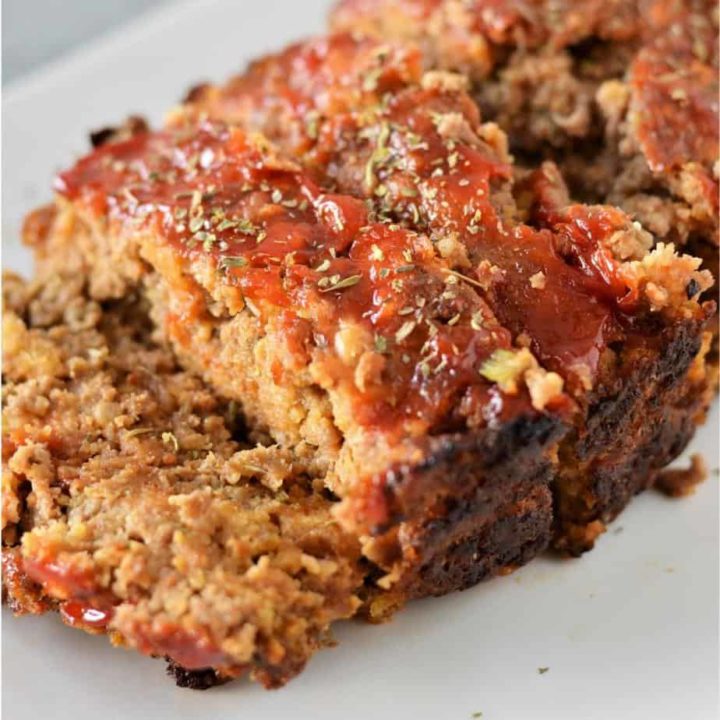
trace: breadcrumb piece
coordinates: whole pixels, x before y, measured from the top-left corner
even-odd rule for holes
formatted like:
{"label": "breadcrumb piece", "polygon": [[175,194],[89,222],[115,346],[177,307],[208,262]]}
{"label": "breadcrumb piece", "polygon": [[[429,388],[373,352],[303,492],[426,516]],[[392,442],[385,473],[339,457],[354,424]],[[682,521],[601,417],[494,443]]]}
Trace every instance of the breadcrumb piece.
{"label": "breadcrumb piece", "polygon": [[595,99],[600,110],[607,122],[608,126],[608,132],[615,134],[625,113],[631,97],[631,90],[627,83],[614,79],[602,83],[596,92]]}
{"label": "breadcrumb piece", "polygon": [[441,257],[446,260],[453,267],[470,267],[471,265],[465,244],[461,243],[458,238],[456,233],[451,233],[437,240],[436,245],[438,251]]}
{"label": "breadcrumb piece", "polygon": [[670,468],[660,472],[655,482],[655,487],[668,496],[673,497],[680,497],[689,495],[693,493],[698,485],[704,481],[708,475],[707,465],[702,455],[698,454],[694,454],[690,460],[690,467],[677,469]]}
{"label": "breadcrumb piece", "polygon": [[519,350],[496,350],[481,367],[479,372],[486,378],[498,383],[499,387],[508,394],[516,394],[519,389],[519,381],[523,380],[530,394],[532,405],[536,410],[541,411],[554,399],[561,395],[564,383],[562,378],[556,373],[547,371],[540,367],[536,359],[529,349],[523,348]]}
{"label": "breadcrumb piece", "polygon": [[621,261],[632,260],[642,260],[650,250],[653,244],[653,238],[651,234],[642,228],[639,222],[634,222],[627,227],[615,232],[604,242],[605,246],[609,248],[615,258]]}
{"label": "breadcrumb piece", "polygon": [[535,409],[539,411],[543,411],[547,405],[562,394],[564,383],[562,378],[556,372],[549,372],[542,368],[538,367],[527,370],[524,375],[524,379],[530,394],[532,404]]}
{"label": "breadcrumb piece", "polygon": [[445,139],[466,143],[472,146],[478,144],[478,138],[465,116],[458,112],[449,112],[440,114],[435,117],[435,125],[438,132]]}
{"label": "breadcrumb piece", "polygon": [[430,90],[437,89],[448,92],[466,92],[469,88],[469,81],[466,75],[444,71],[435,71],[429,71],[424,74],[421,80],[421,85],[423,89]]}
{"label": "breadcrumb piece", "polygon": [[493,284],[501,282],[504,276],[504,270],[493,264],[487,260],[482,260],[478,265],[475,273],[481,288],[485,290],[489,290]]}
{"label": "breadcrumb piece", "polygon": [[258,447],[237,452],[228,460],[225,478],[227,482],[234,485],[244,478],[255,477],[265,486],[274,491],[280,490],[287,479],[291,477],[293,472],[292,457],[290,452],[275,445],[270,447]]}
{"label": "breadcrumb piece", "polygon": [[638,285],[642,287],[652,310],[657,311],[667,308],[681,308],[698,295],[713,285],[713,278],[710,271],[699,269],[702,262],[699,258],[684,254],[677,255],[674,244],[659,243],[654,249],[640,260],[634,260],[626,265]]}

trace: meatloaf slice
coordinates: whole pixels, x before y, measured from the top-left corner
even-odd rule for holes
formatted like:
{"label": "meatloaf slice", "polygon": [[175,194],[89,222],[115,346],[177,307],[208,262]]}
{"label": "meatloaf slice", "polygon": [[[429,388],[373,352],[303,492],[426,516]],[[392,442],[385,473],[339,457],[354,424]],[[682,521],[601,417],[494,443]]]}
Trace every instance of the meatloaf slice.
{"label": "meatloaf slice", "polygon": [[[340,0],[330,19],[335,30],[348,30],[417,43],[423,48],[426,67],[466,72],[473,81],[473,92],[485,118],[497,121],[509,134],[511,149],[523,164],[534,165],[540,157],[555,160],[567,178],[572,194],[580,200],[619,204],[660,240],[681,243],[698,241],[718,247],[718,8],[712,0],[400,0]],[[717,274],[717,251],[713,252],[708,266]]]}
{"label": "meatloaf slice", "polygon": [[[220,123],[203,122],[157,133],[142,132],[127,140],[105,144],[60,178],[58,209],[40,212],[28,221],[28,239],[37,246],[43,273],[71,265],[90,278],[95,297],[122,295],[142,282],[159,328],[171,340],[183,364],[201,372],[224,396],[240,401],[249,426],[268,433],[342,500],[336,514],[346,529],[363,539],[363,553],[385,571],[377,585],[393,589],[397,599],[452,590],[523,563],[548,544],[551,524],[550,454],[572,405],[558,376],[543,369],[527,348],[514,347],[512,334],[499,323],[483,298],[446,265],[426,236],[402,227],[372,220],[362,199],[325,192],[294,163],[278,158],[267,142]],[[394,603],[387,596],[372,610]]]}
{"label": "meatloaf slice", "polygon": [[319,184],[365,199],[378,219],[425,232],[452,271],[472,284],[519,344],[528,345],[545,367],[560,374],[580,409],[573,432],[562,443],[556,490],[557,545],[576,552],[591,545],[592,536],[685,445],[709,400],[708,383],[702,368],[707,343],[700,357],[702,322],[712,308],[701,309],[695,298],[709,283],[708,273],[695,274],[700,261],[675,255],[671,246],[660,243],[652,250],[654,238],[620,210],[611,207],[573,205],[556,167],[547,163],[514,186],[503,135],[494,124],[481,124],[477,109],[463,91],[463,78],[438,71],[422,74],[420,56],[414,48],[341,34],[297,45],[253,64],[247,73],[220,87],[196,88],[184,107],[172,115],[169,122],[183,124],[189,115],[219,118],[269,135],[288,155],[297,156]]}
{"label": "meatloaf slice", "polygon": [[247,672],[268,687],[278,686],[300,671],[314,651],[328,643],[330,622],[353,615],[359,607],[364,575],[357,539],[342,531],[331,515],[332,502],[276,447],[250,447],[233,439],[231,411],[196,378],[179,369],[170,353],[151,342],[147,310],[131,296],[102,306],[87,297],[81,277],[56,275],[45,283],[25,283],[10,275],[4,279],[5,301],[3,324],[3,584],[15,613],[58,611],[66,624],[94,633],[106,632],[113,643],[171,658],[184,683],[213,682]]}

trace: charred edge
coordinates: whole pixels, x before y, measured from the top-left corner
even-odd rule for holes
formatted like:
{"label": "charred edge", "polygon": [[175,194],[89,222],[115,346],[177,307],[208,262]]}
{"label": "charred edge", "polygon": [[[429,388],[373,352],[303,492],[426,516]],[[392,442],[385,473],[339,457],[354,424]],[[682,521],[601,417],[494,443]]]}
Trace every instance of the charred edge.
{"label": "charred edge", "polygon": [[[694,434],[696,425],[692,408],[700,409],[706,396],[704,387],[687,388],[685,384],[688,369],[701,346],[697,328],[683,327],[663,336],[663,344],[666,349],[661,358],[640,364],[624,383],[617,395],[602,399],[590,409],[585,439],[570,438],[572,463],[584,468],[580,477],[561,477],[552,487],[555,503],[555,536],[552,544],[556,549],[576,557],[592,548],[598,531],[592,527],[610,522],[624,509],[633,497],[651,485],[657,472],[680,454]],[[640,418],[642,422],[639,430],[634,430]],[[632,445],[627,442],[627,437],[634,438]]]}
{"label": "charred edge", "polygon": [[535,454],[540,455],[544,447],[560,438],[568,428],[556,417],[539,415],[518,417],[499,429],[480,434],[450,435],[431,439],[429,453],[424,461],[416,465],[401,465],[388,472],[384,493],[390,510],[388,523],[373,529],[373,535],[380,535],[409,516],[418,498],[432,485],[435,491],[439,487],[433,483],[439,480],[441,487],[448,490],[463,487],[468,479],[468,472],[457,472],[458,467],[472,468],[473,475],[486,474],[490,476],[501,466],[507,463],[516,464]]}
{"label": "charred edge", "polygon": [[166,671],[167,675],[173,678],[177,686],[194,690],[206,690],[216,686],[223,685],[231,680],[221,676],[214,669],[210,668],[195,670],[189,670],[178,664],[170,658],[166,657],[167,664]]}
{"label": "charred edge", "polygon": [[462,520],[469,520],[486,509],[484,501],[473,498],[462,499],[446,518],[432,521],[422,528],[418,541],[425,546],[421,549],[423,561],[409,589],[410,597],[436,596],[468,588],[505,570],[510,570],[525,564],[546,548],[551,540],[552,512],[552,500],[548,488],[542,484],[550,479],[547,470],[523,484],[518,500],[498,509],[488,522],[481,524],[479,532],[463,527]]}
{"label": "charred edge", "polygon": [[132,137],[140,133],[149,131],[149,127],[145,119],[139,116],[131,116],[121,125],[116,127],[112,126],[103,128],[90,132],[89,137],[92,148],[97,148],[114,141]]}
{"label": "charred edge", "polygon": [[201,101],[212,84],[205,82],[194,85],[190,88],[182,99],[182,104],[192,104]]}
{"label": "charred edge", "polygon": [[46,596],[41,585],[30,579],[23,569],[20,547],[2,548],[2,602],[7,605],[15,615],[36,614],[42,614],[54,609],[54,602]]}
{"label": "charred edge", "polygon": [[[617,433],[617,428],[628,426],[639,411],[643,411],[644,404],[649,403],[644,412],[660,412],[672,390],[680,386],[687,374],[690,365],[700,349],[701,342],[699,327],[682,327],[664,335],[662,343],[666,349],[659,360],[650,361],[637,367],[616,396],[600,400],[589,411],[587,425],[587,434],[584,440],[578,444],[578,454],[581,459],[589,458],[598,452],[607,451]],[[672,457],[658,458],[657,468],[667,463]],[[646,396],[652,385],[654,389],[651,395]]]}
{"label": "charred edge", "polygon": [[[398,538],[406,564],[406,575],[398,589],[404,599],[441,595],[470,587],[481,581],[525,564],[548,546],[552,535],[552,499],[549,487],[552,477],[551,463],[545,450],[563,434],[566,427],[557,417],[537,415],[518,418],[482,435],[455,435],[430,439],[431,449],[424,463],[404,468],[393,477],[392,496],[386,493],[396,517],[409,516],[398,527]],[[432,508],[419,519],[413,506]]]}

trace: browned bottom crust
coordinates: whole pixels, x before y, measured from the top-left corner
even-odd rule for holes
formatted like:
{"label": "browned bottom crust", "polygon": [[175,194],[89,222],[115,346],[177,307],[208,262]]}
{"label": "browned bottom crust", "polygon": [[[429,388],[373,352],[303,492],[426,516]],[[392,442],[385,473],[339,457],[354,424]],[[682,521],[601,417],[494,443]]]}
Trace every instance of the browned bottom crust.
{"label": "browned bottom crust", "polygon": [[467,440],[450,444],[449,450],[439,451],[427,460],[428,472],[438,478],[453,476],[453,490],[443,502],[441,512],[399,528],[401,547],[412,549],[413,571],[406,587],[408,597],[436,596],[469,587],[484,579],[509,572],[525,563],[546,547],[550,539],[552,519],[552,501],[548,485],[552,477],[551,465],[542,450],[558,433],[557,423],[545,417],[544,422],[521,420],[505,427],[494,446],[488,463],[488,449],[467,448]]}

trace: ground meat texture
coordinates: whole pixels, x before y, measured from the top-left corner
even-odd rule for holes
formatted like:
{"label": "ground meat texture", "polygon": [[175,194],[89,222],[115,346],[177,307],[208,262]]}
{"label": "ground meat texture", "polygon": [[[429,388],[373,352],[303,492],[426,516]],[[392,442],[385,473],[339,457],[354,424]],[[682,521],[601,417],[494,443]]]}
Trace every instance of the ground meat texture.
{"label": "ground meat texture", "polygon": [[[187,366],[197,369],[225,395],[238,400],[251,427],[268,432],[343,500],[337,514],[347,529],[368,537],[363,552],[383,568],[400,596],[447,591],[469,577],[479,579],[524,561],[548,542],[551,504],[547,486],[548,448],[561,429],[572,402],[562,392],[562,382],[532,358],[525,367],[508,363],[509,378],[501,386],[477,370],[493,356],[515,358],[511,333],[497,321],[484,299],[454,275],[425,235],[372,219],[362,198],[325,192],[310,175],[263,143],[255,144],[241,129],[203,120],[199,125],[156,133],[140,133],[131,140],[107,144],[60,179],[63,198],[48,236],[32,236],[40,256],[69,241],[64,228],[73,227],[72,243],[91,268],[101,246],[122,250],[130,262],[117,264],[105,287],[92,286],[97,296],[132,284],[140,261],[153,268],[142,280],[158,326]],[[448,569],[447,582],[423,589],[416,576],[427,563],[439,562],[456,544],[481,546],[483,560],[462,573]],[[130,234],[129,216],[159,192],[171,204],[170,219],[147,215],[149,233]],[[490,532],[500,511],[524,529],[513,538]],[[145,161],[159,164],[143,189],[127,173]],[[187,152],[194,166],[178,173],[171,159]],[[108,211],[114,218],[112,232],[94,224]],[[452,512],[474,520],[455,524],[438,522]],[[128,181],[135,188],[126,192],[109,185]],[[116,163],[111,157],[118,151],[129,153]],[[137,245],[141,237],[160,241]],[[508,472],[516,464],[523,472]]]}
{"label": "ground meat texture", "polygon": [[3,451],[3,583],[8,602],[16,613],[39,613],[55,608],[69,626],[108,634],[112,641],[152,655],[169,655],[180,684],[196,687],[247,673],[267,686],[276,687],[300,671],[313,652],[327,643],[330,623],[356,613],[363,582],[358,540],[342,532],[331,516],[332,501],[315,492],[299,470],[278,483],[266,480],[273,472],[273,448],[254,449],[230,436],[227,409],[198,379],[179,369],[170,353],[152,343],[146,308],[131,296],[101,307],[71,278],[56,275],[56,282],[27,284],[12,276],[5,277]]}
{"label": "ground meat texture", "polygon": [[[301,670],[311,653],[329,642],[329,624],[358,613],[381,620],[411,598],[445,593],[512,570],[552,544],[573,555],[586,550],[634,494],[654,483],[682,489],[687,484],[659,471],[686,445],[709,402],[713,303],[704,299],[713,280],[693,255],[679,254],[674,243],[711,247],[713,116],[709,15],[681,2],[484,2],[347,0],[334,14],[334,25],[367,33],[339,33],[296,45],[259,61],[224,86],[197,86],[157,132],[138,119],[93,135],[94,151],[57,177],[56,202],[27,216],[23,237],[35,252],[39,278],[31,284],[7,278],[4,325],[3,555],[5,592],[16,613],[58,610],[64,622],[169,660],[168,672],[183,686],[203,689],[245,673],[274,688]],[[666,117],[699,132],[669,144]],[[625,208],[578,204],[614,198]],[[670,55],[691,68],[663,67]]]}
{"label": "ground meat texture", "polygon": [[[493,122],[484,123],[462,77],[441,70],[425,71],[423,55],[414,48],[341,33],[301,44],[259,62],[226,86],[197,88],[158,132],[136,120],[95,137],[95,150],[57,178],[57,202],[28,216],[24,234],[39,263],[36,283],[6,280],[3,543],[7,595],[17,613],[57,609],[66,623],[171,660],[169,670],[183,686],[204,688],[246,672],[273,688],[299,672],[313,651],[327,643],[330,623],[361,611],[373,620],[385,618],[410,598],[442,594],[509,571],[529,560],[549,544],[575,555],[589,548],[608,522],[683,448],[708,405],[710,336],[704,327],[714,307],[700,299],[712,281],[696,259],[655,238],[618,208],[574,204],[556,165],[546,162],[533,171],[514,168],[506,134]],[[263,445],[253,445],[232,430],[242,425]]]}

